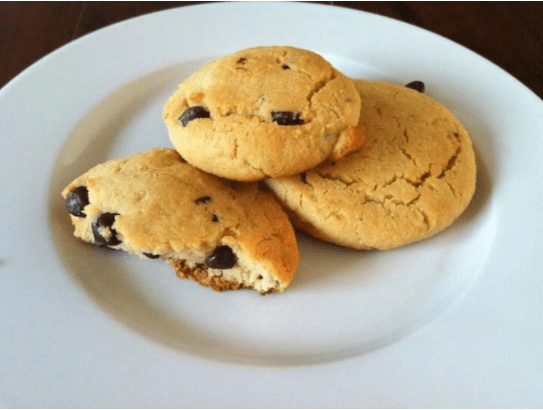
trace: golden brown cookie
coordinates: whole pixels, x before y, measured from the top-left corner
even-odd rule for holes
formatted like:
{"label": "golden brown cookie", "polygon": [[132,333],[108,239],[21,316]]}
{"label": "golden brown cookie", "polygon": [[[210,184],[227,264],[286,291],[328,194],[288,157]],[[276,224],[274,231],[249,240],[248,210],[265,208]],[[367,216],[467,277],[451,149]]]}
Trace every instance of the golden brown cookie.
{"label": "golden brown cookie", "polygon": [[73,181],[62,192],[75,229],[74,235],[87,242],[136,254],[144,258],[161,259],[173,265],[180,277],[190,277],[217,290],[252,288],[263,294],[284,290],[290,283],[298,265],[298,248],[294,231],[287,217],[271,193],[260,190],[257,183],[233,183],[205,173],[186,163],[175,150],[158,148],[152,150],[100,164]]}
{"label": "golden brown cookie", "polygon": [[163,118],[173,145],[188,162],[198,168],[219,176],[235,180],[250,181],[295,174],[313,167],[327,158],[338,158],[359,147],[363,140],[363,131],[356,127],[360,110],[360,98],[352,81],[337,70],[321,56],[309,51],[291,47],[278,46],[246,49],[216,60],[201,68],[182,83],[164,106]]}
{"label": "golden brown cookie", "polygon": [[465,128],[443,105],[424,94],[408,87],[368,80],[355,80],[356,86],[361,96],[360,124],[366,128],[366,141],[361,149],[338,161],[323,164],[314,169],[296,176],[268,180],[267,183],[291,215],[296,226],[321,239],[356,249],[391,249],[430,237],[450,226],[467,207],[474,193],[476,180],[476,163],[471,141]]}

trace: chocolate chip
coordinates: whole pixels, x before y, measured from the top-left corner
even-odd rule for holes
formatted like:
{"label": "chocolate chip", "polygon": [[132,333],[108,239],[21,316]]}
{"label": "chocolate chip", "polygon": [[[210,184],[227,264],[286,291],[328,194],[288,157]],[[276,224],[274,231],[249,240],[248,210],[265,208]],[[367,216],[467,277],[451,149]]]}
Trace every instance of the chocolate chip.
{"label": "chocolate chip", "polygon": [[285,64],[280,67],[284,70],[290,70],[290,67],[287,65]]}
{"label": "chocolate chip", "polygon": [[[117,231],[111,227],[115,221],[115,217],[119,214],[115,213],[102,213],[98,218],[92,225],[92,231],[94,236],[95,244],[102,247],[107,246],[114,246],[120,244],[121,242],[117,237]],[[109,228],[110,233],[108,238],[102,236],[101,228]]]}
{"label": "chocolate chip", "polygon": [[195,119],[200,118],[210,118],[210,112],[201,106],[194,106],[186,109],[183,113],[179,118],[183,126],[186,127],[189,122]]}
{"label": "chocolate chip", "polygon": [[69,213],[75,216],[80,217],[86,217],[86,215],[83,211],[84,207],[89,204],[88,193],[88,189],[84,186],[80,186],[69,192],[66,198],[66,207]]}
{"label": "chocolate chip", "polygon": [[219,221],[219,219],[217,215],[213,214],[212,221],[216,223],[220,222]]}
{"label": "chocolate chip", "polygon": [[289,111],[273,111],[271,114],[273,123],[274,122],[280,125],[287,125],[285,126],[294,125],[300,125],[304,123],[304,120],[300,118],[300,113],[296,113]]}
{"label": "chocolate chip", "polygon": [[409,88],[413,89],[421,93],[424,93],[425,90],[425,86],[424,82],[420,81],[413,81],[405,85],[408,89]]}
{"label": "chocolate chip", "polygon": [[235,266],[237,260],[236,256],[230,247],[224,245],[218,247],[207,257],[205,261],[205,265],[210,268],[217,269],[230,269]]}
{"label": "chocolate chip", "polygon": [[146,252],[143,253],[147,258],[152,259],[157,259],[161,256],[160,255],[156,255],[151,253],[144,253]]}
{"label": "chocolate chip", "polygon": [[203,196],[205,197],[197,198],[199,199],[195,200],[195,203],[199,205],[201,204],[205,204],[209,203],[212,199],[212,198],[208,196]]}
{"label": "chocolate chip", "polygon": [[242,57],[237,60],[237,64],[242,64],[242,65],[246,63],[247,61],[248,60],[244,57]]}
{"label": "chocolate chip", "polygon": [[301,181],[305,184],[308,184],[307,179],[307,174],[306,172],[302,172],[300,175],[300,177]]}

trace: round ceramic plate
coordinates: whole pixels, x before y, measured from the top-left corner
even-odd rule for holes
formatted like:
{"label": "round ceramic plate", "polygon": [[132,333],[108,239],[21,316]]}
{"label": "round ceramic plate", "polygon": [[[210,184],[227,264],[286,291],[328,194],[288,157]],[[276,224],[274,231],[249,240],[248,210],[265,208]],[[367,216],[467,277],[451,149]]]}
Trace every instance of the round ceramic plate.
{"label": "round ceramic plate", "polygon": [[[540,161],[543,103],[516,80],[482,58],[438,36],[387,18],[340,8],[294,3],[228,3],[178,8],[125,21],[79,39],[39,61],[0,90],[2,210],[0,313],[0,399],[5,407],[353,407],[528,406],[543,400],[540,340],[543,334],[541,257],[537,246],[543,221],[535,211],[542,197]],[[466,126],[472,137],[478,160],[477,191],[467,211],[450,229],[428,240],[388,252],[361,252],[344,249],[300,235],[300,268],[287,292],[263,297],[253,291],[217,293],[194,282],[178,279],[168,265],[86,245],[76,240],[59,192],[73,179],[102,161],[170,144],[161,117],[162,106],[177,84],[208,60],[252,45],[288,44],[317,51],[348,76],[384,80],[400,84],[422,79],[429,95],[445,104]]]}

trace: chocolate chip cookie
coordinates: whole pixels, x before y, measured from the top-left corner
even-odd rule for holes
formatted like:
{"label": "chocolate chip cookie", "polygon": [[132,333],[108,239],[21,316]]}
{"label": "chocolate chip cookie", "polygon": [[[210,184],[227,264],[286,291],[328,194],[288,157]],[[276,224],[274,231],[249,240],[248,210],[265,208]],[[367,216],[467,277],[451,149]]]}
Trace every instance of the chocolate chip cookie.
{"label": "chocolate chip cookie", "polygon": [[218,59],[201,68],[182,83],[164,106],[163,116],[172,144],[187,161],[196,167],[210,173],[233,180],[252,181],[295,174],[313,167],[328,158],[337,159],[358,148],[363,143],[363,130],[357,127],[360,110],[360,99],[353,82],[318,54],[306,50],[285,46],[249,48]]}
{"label": "chocolate chip cookie", "polygon": [[423,93],[424,87],[421,83],[410,83],[409,87],[368,80],[356,80],[355,84],[361,96],[360,122],[366,129],[366,141],[360,150],[337,161],[321,165],[314,169],[295,176],[268,180],[267,183],[291,215],[296,226],[321,239],[356,249],[391,249],[430,237],[450,226],[467,207],[475,191],[476,179],[476,164],[470,136],[462,124],[441,104]]}
{"label": "chocolate chip cookie", "polygon": [[259,189],[258,183],[233,183],[203,172],[186,163],[174,149],[158,148],[98,165],[73,181],[62,192],[75,229],[74,235],[84,241],[100,246],[123,250],[144,258],[161,259],[171,264],[180,277],[194,279],[217,290],[252,288],[263,294],[284,290],[290,283],[298,265],[298,252],[297,241],[291,224],[272,194]]}

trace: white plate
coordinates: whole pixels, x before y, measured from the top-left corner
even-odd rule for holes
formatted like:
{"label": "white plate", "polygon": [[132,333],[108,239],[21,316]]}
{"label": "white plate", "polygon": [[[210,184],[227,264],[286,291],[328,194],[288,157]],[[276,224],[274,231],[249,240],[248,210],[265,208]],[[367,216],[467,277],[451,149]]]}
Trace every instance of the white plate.
{"label": "white plate", "polygon": [[[7,407],[538,407],[543,403],[543,272],[540,248],[543,219],[538,212],[542,200],[543,102],[512,77],[479,56],[436,35],[390,19],[346,9],[298,3],[222,3],[164,11],[120,23],[79,39],[39,61],[0,90],[1,158],[0,337],[0,404]],[[161,118],[161,106],[176,84],[208,59],[254,45],[288,44],[318,51],[348,75],[386,80],[402,84],[417,79],[425,81],[428,94],[446,104],[471,131],[479,162],[477,194],[466,213],[447,232],[420,243],[390,252],[355,252],[300,237],[301,265],[293,284],[284,294],[262,297],[251,291],[216,293],[190,281],[180,281],[167,265],[83,245],[74,239],[59,191],[73,178],[102,161],[169,143]]]}

